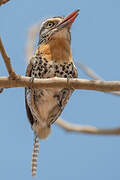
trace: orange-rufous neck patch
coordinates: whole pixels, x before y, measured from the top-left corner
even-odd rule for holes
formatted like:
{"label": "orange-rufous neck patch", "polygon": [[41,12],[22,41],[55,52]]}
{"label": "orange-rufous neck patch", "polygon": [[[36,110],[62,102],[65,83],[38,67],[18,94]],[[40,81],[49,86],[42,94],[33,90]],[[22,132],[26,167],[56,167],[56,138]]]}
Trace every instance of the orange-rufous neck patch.
{"label": "orange-rufous neck patch", "polygon": [[48,61],[52,60],[58,62],[58,63],[61,62],[59,63],[64,62],[68,62],[72,61],[72,52],[70,46],[70,42],[67,40],[63,38],[53,38],[45,44],[39,45],[38,49],[36,50],[36,54],[39,54],[40,53],[42,57],[47,59]]}

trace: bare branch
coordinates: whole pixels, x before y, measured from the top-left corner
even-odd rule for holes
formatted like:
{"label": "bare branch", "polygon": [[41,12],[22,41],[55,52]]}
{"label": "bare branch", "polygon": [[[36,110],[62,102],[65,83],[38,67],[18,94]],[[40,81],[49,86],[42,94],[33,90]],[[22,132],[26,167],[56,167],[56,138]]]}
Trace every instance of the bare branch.
{"label": "bare branch", "polygon": [[[76,63],[81,70],[83,70],[83,72],[85,72],[87,76],[88,76],[95,80],[103,80],[104,82],[104,79],[102,78],[97,74],[90,68],[83,64],[84,63],[77,62]],[[120,96],[120,92],[112,91],[113,92],[108,92],[114,95]]]}
{"label": "bare branch", "polygon": [[58,119],[56,122],[57,126],[58,125],[66,131],[69,132],[82,133],[96,135],[120,135],[120,126],[119,128],[105,129],[95,128],[97,127],[86,125],[87,126],[83,125],[85,126],[74,124],[69,123],[61,119]]}
{"label": "bare branch", "polygon": [[7,2],[11,0],[0,0],[0,6],[3,4],[7,3]]}
{"label": "bare branch", "polygon": [[95,80],[105,80],[102,78],[97,74],[90,68],[84,64],[77,61],[76,63],[81,70],[83,70],[84,73],[89,77],[90,77]]}
{"label": "bare branch", "polygon": [[3,45],[2,42],[1,37],[0,39],[0,51],[3,58],[8,72],[10,77],[14,79],[15,77],[16,79],[17,75],[12,67],[10,60],[10,58],[8,57]]}
{"label": "bare branch", "polygon": [[120,90],[120,81],[104,81],[96,80],[78,79],[69,79],[69,81],[65,78],[56,78],[58,77],[53,78],[43,79],[39,79],[35,78],[33,83],[30,77],[20,76],[19,74],[19,78],[15,79],[11,79],[7,77],[0,77],[0,88],[5,88],[22,87],[26,87],[39,88],[43,88],[47,89],[52,88],[70,88],[77,89],[92,90],[101,91],[103,92],[118,91]]}

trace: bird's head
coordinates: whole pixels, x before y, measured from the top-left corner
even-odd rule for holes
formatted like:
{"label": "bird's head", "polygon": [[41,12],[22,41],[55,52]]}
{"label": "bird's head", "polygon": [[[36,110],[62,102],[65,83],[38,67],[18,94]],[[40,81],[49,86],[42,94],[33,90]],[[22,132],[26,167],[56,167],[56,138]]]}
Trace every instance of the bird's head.
{"label": "bird's head", "polygon": [[70,28],[72,24],[78,15],[79,10],[77,10],[73,12],[66,17],[56,17],[50,18],[44,21],[41,26],[40,31],[39,41],[39,45],[48,43],[50,40],[58,38],[59,39],[65,39],[69,41],[70,43],[71,37],[70,32]]}

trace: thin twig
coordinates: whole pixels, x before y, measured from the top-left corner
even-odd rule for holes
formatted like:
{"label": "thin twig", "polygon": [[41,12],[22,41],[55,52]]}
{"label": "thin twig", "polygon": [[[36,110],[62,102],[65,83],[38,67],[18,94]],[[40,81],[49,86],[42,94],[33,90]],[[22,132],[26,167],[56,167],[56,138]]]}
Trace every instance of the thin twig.
{"label": "thin twig", "polygon": [[103,129],[97,128],[93,126],[86,125],[82,126],[83,125],[72,124],[65,121],[61,119],[58,119],[56,122],[56,124],[60,126],[62,128],[68,132],[82,133],[94,135],[120,135],[120,126],[119,128]]}
{"label": "thin twig", "polygon": [[7,2],[11,0],[0,0],[0,6],[3,4],[7,3]]}
{"label": "thin twig", "polygon": [[97,74],[90,68],[84,64],[79,62],[80,61],[76,61],[77,66],[89,77],[90,77],[95,80],[105,80],[102,78]]}
{"label": "thin twig", "polygon": [[[76,62],[77,65],[78,65],[78,66],[81,70],[83,70],[83,71],[88,77],[91,77],[92,79],[94,79],[94,80],[103,80],[104,81],[104,79],[99,76],[98,74],[95,73],[92,69],[87,66],[85,64],[79,62]],[[110,94],[117,95],[117,96],[120,96],[120,92],[117,91],[117,92],[116,91],[109,92]],[[108,93],[108,92],[107,93]]]}
{"label": "thin twig", "polygon": [[17,75],[12,67],[10,60],[10,58],[8,57],[3,45],[1,38],[0,39],[0,51],[3,58],[8,72],[10,77],[14,79],[18,76]]}

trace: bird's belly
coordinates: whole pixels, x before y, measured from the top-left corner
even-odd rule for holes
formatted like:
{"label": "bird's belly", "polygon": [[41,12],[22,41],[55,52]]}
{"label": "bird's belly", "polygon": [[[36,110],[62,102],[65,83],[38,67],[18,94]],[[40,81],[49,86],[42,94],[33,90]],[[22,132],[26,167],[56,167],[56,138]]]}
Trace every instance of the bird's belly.
{"label": "bird's belly", "polygon": [[[69,89],[65,88],[61,89],[57,88],[58,89],[54,89],[50,88],[52,89],[27,89],[26,93],[27,103],[29,107],[33,117],[34,121],[38,123],[41,128],[46,127],[44,126],[49,126],[54,122],[55,122],[63,110],[70,96],[73,91],[73,89]],[[31,72],[31,77],[36,78],[50,78],[55,77],[68,78],[73,78],[77,77],[77,73],[76,68],[75,68],[73,63],[72,62],[66,63],[57,63],[51,60],[52,61],[48,61],[44,59],[37,57],[39,58],[35,58],[33,62],[33,68]]]}
{"label": "bird's belly", "polygon": [[40,118],[42,121],[46,121],[48,119],[49,115],[53,109],[57,106],[58,102],[58,101],[55,97],[56,94],[60,94],[59,93],[61,89],[53,90],[55,89],[51,90],[53,89],[43,89],[45,90],[41,90],[37,92],[37,105],[39,113]]}
{"label": "bird's belly", "polygon": [[55,122],[61,113],[69,98],[73,90],[71,89],[65,89],[67,88],[62,89],[56,88],[58,89],[47,89],[31,90],[28,92],[27,99],[28,104],[31,110],[33,116],[36,121],[39,122],[39,126],[42,128],[47,127],[45,126],[49,126],[54,122]]}

